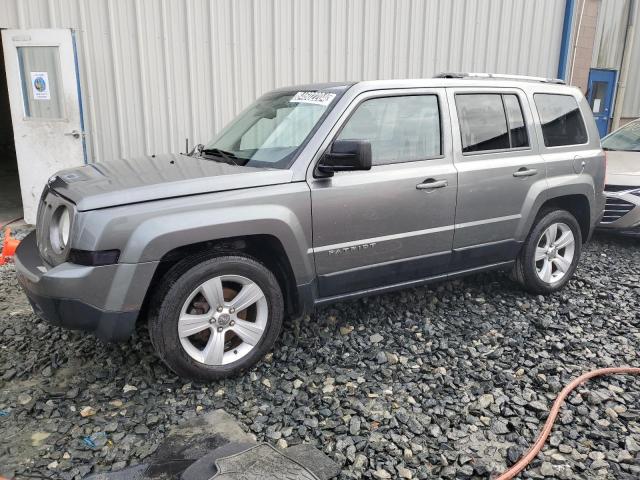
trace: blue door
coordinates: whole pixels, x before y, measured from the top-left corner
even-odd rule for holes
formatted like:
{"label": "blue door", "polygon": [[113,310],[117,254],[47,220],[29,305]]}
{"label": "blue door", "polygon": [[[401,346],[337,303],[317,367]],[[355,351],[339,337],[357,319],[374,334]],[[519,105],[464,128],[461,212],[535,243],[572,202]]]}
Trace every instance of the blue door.
{"label": "blue door", "polygon": [[590,105],[601,137],[604,137],[608,132],[612,109],[613,96],[617,72],[616,70],[600,69],[594,69],[590,69],[588,85],[588,101]]}

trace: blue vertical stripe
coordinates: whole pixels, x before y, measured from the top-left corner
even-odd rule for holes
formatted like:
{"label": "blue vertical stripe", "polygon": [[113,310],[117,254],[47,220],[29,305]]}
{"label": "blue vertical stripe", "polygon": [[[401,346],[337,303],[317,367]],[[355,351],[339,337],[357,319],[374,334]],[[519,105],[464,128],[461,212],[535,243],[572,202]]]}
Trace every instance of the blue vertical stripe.
{"label": "blue vertical stripe", "polygon": [[76,79],[78,100],[79,106],[80,124],[81,138],[83,150],[83,155],[84,163],[87,164],[88,162],[88,157],[86,141],[85,136],[85,128],[83,106],[81,88],[80,76],[78,59],[76,39],[76,34],[75,30],[71,30],[72,38],[74,60]]}
{"label": "blue vertical stripe", "polygon": [[572,31],[571,31],[574,8],[575,4],[574,0],[566,0],[561,43],[559,59],[558,72],[557,77],[566,81],[566,69]]}

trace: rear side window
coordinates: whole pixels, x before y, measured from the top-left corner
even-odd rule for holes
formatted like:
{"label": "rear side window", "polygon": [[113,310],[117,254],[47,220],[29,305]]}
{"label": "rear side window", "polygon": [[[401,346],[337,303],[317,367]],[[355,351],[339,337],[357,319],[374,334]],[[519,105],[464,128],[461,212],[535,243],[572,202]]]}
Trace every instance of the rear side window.
{"label": "rear side window", "polygon": [[522,110],[517,95],[492,93],[490,94],[456,94],[456,106],[459,120],[463,153],[468,153],[497,150],[504,150],[527,147],[529,146],[527,131]]}
{"label": "rear side window", "polygon": [[503,99],[509,125],[510,132],[511,146],[513,148],[520,148],[529,146],[527,131],[521,106],[517,95],[508,94],[510,95],[503,95]]}
{"label": "rear side window", "polygon": [[535,94],[534,99],[541,121],[542,130],[545,146],[549,147],[584,144],[588,141],[587,131],[580,111],[577,103],[574,97],[569,95],[553,94]]}
{"label": "rear side window", "polygon": [[359,105],[338,136],[337,139],[365,140],[371,143],[373,165],[378,165],[423,160],[441,155],[441,126],[438,99],[436,95],[421,95],[417,96],[400,96],[373,98],[365,101]]}

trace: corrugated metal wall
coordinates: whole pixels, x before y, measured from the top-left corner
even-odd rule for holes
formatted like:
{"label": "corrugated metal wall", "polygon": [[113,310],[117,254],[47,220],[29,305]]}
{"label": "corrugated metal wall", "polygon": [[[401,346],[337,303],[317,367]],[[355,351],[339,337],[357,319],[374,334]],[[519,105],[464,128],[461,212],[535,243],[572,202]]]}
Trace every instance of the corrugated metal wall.
{"label": "corrugated metal wall", "polygon": [[136,0],[2,0],[0,27],[23,28],[74,28],[77,32],[86,121],[93,161],[148,153],[184,150],[184,137],[201,142],[207,140],[247,104],[262,93],[279,86],[317,81],[427,77],[441,71],[486,71],[555,77],[557,70],[565,0]]}
{"label": "corrugated metal wall", "polygon": [[[621,65],[628,17],[629,0],[602,0],[595,40],[592,64],[593,67],[619,70]],[[622,114],[622,117],[640,117],[640,24],[640,18],[635,18],[635,37],[631,43],[632,47],[632,55]],[[636,15],[640,17],[640,8],[636,8]]]}

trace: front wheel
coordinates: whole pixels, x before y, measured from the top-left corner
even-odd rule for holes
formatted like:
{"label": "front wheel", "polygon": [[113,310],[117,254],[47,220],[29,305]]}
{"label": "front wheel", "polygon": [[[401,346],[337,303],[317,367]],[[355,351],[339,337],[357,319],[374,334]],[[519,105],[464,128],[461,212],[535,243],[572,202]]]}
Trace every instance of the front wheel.
{"label": "front wheel", "polygon": [[532,293],[543,294],[551,293],[563,288],[573,275],[577,267],[581,252],[582,240],[580,226],[572,214],[564,210],[552,210],[541,214],[537,222],[532,229],[517,259],[513,272],[516,280]]}
{"label": "front wheel", "polygon": [[265,266],[251,258],[240,256],[223,256],[211,258],[190,258],[179,263],[169,271],[155,297],[149,323],[149,329],[151,340],[160,358],[178,375],[200,381],[213,381],[237,374],[258,362],[273,346],[279,334],[283,318],[283,297],[276,278]]}

